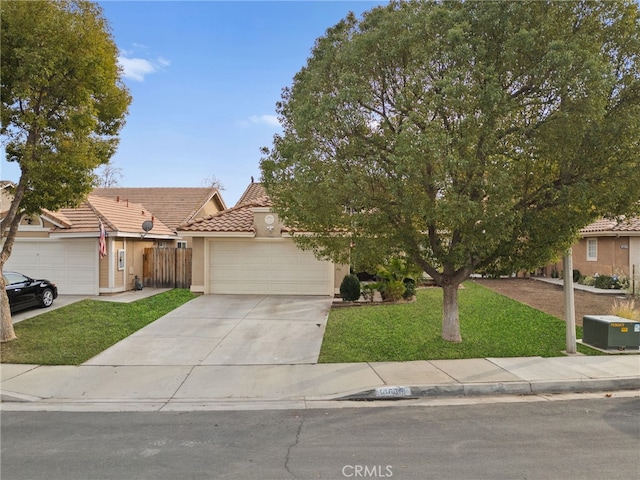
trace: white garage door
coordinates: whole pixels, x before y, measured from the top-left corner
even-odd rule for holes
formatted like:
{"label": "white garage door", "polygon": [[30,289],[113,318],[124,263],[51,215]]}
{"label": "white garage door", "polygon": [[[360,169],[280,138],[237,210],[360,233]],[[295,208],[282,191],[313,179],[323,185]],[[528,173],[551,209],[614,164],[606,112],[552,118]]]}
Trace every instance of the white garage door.
{"label": "white garage door", "polygon": [[302,251],[290,240],[263,241],[253,240],[225,240],[221,239],[209,242],[209,293],[226,294],[272,294],[295,295],[333,295],[333,267],[331,263],[317,260],[312,253]]}
{"label": "white garage door", "polygon": [[95,295],[99,294],[98,277],[98,253],[96,240],[77,239],[37,241],[23,240],[17,239],[13,247],[12,253],[5,266],[5,270],[14,270],[34,278],[43,278],[56,283],[59,294],[72,294]]}

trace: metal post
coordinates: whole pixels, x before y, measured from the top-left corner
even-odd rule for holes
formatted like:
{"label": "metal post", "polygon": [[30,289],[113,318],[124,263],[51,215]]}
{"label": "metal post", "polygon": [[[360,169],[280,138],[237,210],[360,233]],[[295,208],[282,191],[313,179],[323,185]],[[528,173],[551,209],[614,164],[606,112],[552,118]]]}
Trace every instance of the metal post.
{"label": "metal post", "polygon": [[563,269],[564,273],[563,277],[565,305],[566,340],[566,352],[570,354],[576,354],[575,312],[574,292],[573,283],[573,274],[572,251],[570,247],[563,257]]}

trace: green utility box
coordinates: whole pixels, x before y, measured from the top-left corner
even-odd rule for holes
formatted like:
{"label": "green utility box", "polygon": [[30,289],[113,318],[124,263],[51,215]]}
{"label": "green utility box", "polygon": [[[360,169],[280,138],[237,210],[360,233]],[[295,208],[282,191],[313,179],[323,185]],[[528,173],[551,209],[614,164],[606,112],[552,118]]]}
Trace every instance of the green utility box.
{"label": "green utility box", "polygon": [[612,315],[585,315],[583,318],[583,343],[603,349],[615,349],[619,350],[634,349],[640,349],[640,322]]}

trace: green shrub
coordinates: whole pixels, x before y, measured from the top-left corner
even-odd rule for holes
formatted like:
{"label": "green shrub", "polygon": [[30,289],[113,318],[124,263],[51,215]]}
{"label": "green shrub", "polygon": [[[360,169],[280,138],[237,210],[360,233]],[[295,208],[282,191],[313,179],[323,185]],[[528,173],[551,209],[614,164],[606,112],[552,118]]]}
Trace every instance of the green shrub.
{"label": "green shrub", "polygon": [[613,277],[606,275],[600,275],[596,277],[595,278],[595,287],[601,289],[609,289],[613,288],[614,280],[613,282]]}
{"label": "green shrub", "polygon": [[381,284],[380,292],[383,300],[386,301],[396,302],[402,299],[406,289],[404,282],[397,280],[391,280]]}
{"label": "green shrub", "polygon": [[340,286],[340,293],[341,297],[344,301],[348,301],[352,302],[357,301],[360,297],[361,291],[361,287],[360,282],[356,275],[352,274],[345,276]]}
{"label": "green shrub", "polygon": [[577,284],[582,276],[579,270],[575,269],[573,271],[573,281]]}
{"label": "green shrub", "polygon": [[414,280],[410,278],[405,278],[403,281],[405,287],[405,291],[403,295],[403,299],[408,299],[412,298],[415,294],[416,290],[416,284]]}
{"label": "green shrub", "polygon": [[580,283],[586,286],[595,286],[595,277],[591,276],[584,276],[583,278],[582,276],[579,282]]}

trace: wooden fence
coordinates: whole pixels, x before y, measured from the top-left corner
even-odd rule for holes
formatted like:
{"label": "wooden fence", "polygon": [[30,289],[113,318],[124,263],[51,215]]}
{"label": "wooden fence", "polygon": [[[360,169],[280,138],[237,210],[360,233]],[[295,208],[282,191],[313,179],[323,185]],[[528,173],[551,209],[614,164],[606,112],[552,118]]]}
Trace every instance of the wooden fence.
{"label": "wooden fence", "polygon": [[143,260],[143,284],[146,287],[157,288],[190,288],[192,275],[192,249],[188,248],[145,248]]}

